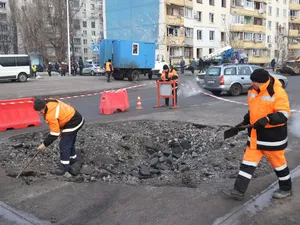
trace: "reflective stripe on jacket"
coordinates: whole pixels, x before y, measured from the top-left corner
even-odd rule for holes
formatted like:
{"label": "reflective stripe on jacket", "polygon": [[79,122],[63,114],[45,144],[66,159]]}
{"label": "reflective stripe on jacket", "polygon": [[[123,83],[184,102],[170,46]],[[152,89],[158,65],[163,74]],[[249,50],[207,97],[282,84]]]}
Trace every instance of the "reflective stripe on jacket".
{"label": "reflective stripe on jacket", "polygon": [[177,83],[178,79],[178,75],[176,71],[176,70],[173,69],[172,71],[168,72],[162,71],[161,80],[166,81],[171,80],[175,80]]}
{"label": "reflective stripe on jacket", "polygon": [[286,148],[288,144],[287,123],[288,118],[291,113],[287,94],[283,88],[280,82],[277,78],[270,76],[269,81],[261,87],[259,92],[252,88],[248,92],[248,100],[250,119],[250,124],[254,124],[258,119],[265,117],[269,117],[269,122],[264,128],[254,129],[248,129],[249,133],[247,145],[252,149],[265,150],[282,150]]}
{"label": "reflective stripe on jacket", "polygon": [[54,99],[47,99],[46,102],[46,111],[44,115],[45,120],[49,126],[50,130],[50,133],[44,142],[45,146],[49,146],[56,138],[65,133],[69,133],[76,132],[82,127],[84,123],[84,119],[74,108],[67,104],[61,101]]}

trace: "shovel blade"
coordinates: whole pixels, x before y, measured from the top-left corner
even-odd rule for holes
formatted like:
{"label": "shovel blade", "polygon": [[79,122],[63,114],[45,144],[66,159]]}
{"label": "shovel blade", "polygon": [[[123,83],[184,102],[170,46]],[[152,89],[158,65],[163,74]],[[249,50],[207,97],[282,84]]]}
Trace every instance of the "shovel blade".
{"label": "shovel blade", "polygon": [[228,138],[232,137],[238,134],[239,130],[238,128],[234,127],[232,128],[231,128],[225,131],[224,134],[224,140]]}

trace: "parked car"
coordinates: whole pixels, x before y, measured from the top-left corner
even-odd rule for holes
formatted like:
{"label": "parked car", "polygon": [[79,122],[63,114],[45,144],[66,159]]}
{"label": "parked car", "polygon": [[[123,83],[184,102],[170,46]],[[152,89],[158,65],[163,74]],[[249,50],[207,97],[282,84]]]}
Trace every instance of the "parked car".
{"label": "parked car", "polygon": [[105,68],[100,66],[99,64],[88,64],[84,66],[83,71],[82,70],[83,75],[87,75],[87,74],[92,76],[99,75],[104,75],[105,73]]}
{"label": "parked car", "polygon": [[[210,91],[215,95],[220,95],[224,91],[231,95],[236,96],[240,95],[242,93],[246,93],[252,84],[250,77],[251,74],[254,70],[262,68],[256,65],[246,64],[238,64],[240,65],[232,64],[226,64],[222,65],[209,67],[204,77],[204,84],[203,88]],[[281,75],[270,72],[270,74],[278,79],[282,84],[283,88],[286,88],[288,84],[288,81],[286,77]]]}

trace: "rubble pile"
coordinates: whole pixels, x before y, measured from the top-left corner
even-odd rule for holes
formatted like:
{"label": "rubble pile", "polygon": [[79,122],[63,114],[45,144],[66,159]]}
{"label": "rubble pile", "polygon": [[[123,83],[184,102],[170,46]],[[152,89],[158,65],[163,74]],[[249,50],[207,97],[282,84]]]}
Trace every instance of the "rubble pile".
{"label": "rubble pile", "polygon": [[[59,179],[77,182],[89,182],[101,180],[113,183],[122,183],[134,185],[139,185],[143,184],[156,186],[167,185],[194,187],[203,182],[236,177],[245,147],[247,136],[246,132],[241,132],[236,136],[223,141],[223,132],[230,127],[226,126],[208,126],[176,121],[128,121],[103,124],[97,124],[85,125],[78,135],[76,147],[78,153],[84,162],[79,175],[74,177],[68,175],[61,177],[54,176],[48,172],[54,169],[59,161],[59,141],[54,142],[45,152],[39,154],[27,171],[29,181],[33,182],[35,177],[43,176],[47,179]],[[15,173],[16,168],[21,169],[35,153],[36,149],[48,132],[39,132],[16,136],[0,143],[0,166],[6,169],[9,176]],[[256,170],[254,177],[263,176],[272,172],[271,168],[264,158]]]}

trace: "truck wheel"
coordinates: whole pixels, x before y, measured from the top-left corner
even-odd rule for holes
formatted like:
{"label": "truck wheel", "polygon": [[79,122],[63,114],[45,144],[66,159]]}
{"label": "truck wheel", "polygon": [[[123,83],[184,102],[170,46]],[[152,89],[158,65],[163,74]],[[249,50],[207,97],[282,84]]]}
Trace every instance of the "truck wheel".
{"label": "truck wheel", "polygon": [[129,77],[128,78],[129,81],[139,81],[140,72],[137,70],[133,70]]}

